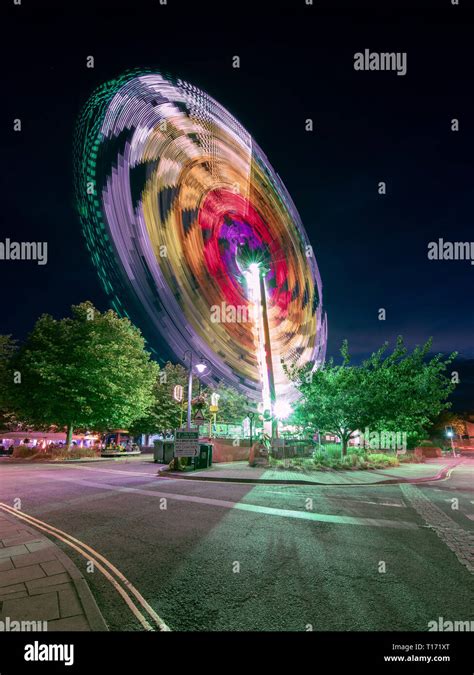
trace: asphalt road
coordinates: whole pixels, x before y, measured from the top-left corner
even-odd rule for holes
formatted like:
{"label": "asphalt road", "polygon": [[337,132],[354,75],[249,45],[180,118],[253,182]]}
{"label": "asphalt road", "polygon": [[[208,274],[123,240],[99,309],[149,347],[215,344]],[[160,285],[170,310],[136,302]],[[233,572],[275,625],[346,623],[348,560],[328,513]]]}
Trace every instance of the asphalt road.
{"label": "asphalt road", "polygon": [[[445,480],[405,489],[399,485],[344,487],[257,485],[199,482],[157,477],[157,466],[141,457],[138,461],[116,461],[68,465],[23,465],[0,461],[0,501],[12,505],[15,499],[21,499],[21,510],[69,533],[105,556],[129,579],[172,630],[290,631],[321,630],[426,630],[431,620],[473,620],[474,575],[447,543],[434,532],[431,521],[443,512],[457,532],[455,546],[462,557],[472,555],[472,534],[474,530],[474,460],[467,459]],[[62,545],[86,576],[110,630],[142,630],[126,605],[98,569],[88,574],[84,558]],[[422,511],[415,506],[422,499]]]}

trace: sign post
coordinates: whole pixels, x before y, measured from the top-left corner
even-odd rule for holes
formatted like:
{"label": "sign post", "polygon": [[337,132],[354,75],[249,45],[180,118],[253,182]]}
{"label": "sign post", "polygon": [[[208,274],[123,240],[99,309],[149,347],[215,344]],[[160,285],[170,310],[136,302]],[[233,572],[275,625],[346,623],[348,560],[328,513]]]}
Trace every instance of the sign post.
{"label": "sign post", "polygon": [[191,429],[186,431],[180,430],[175,430],[174,453],[174,457],[194,457],[198,456],[199,450],[199,429]]}
{"label": "sign post", "polygon": [[202,410],[197,410],[193,419],[194,424],[198,426],[198,428],[200,424],[204,423],[205,419],[201,411]]}

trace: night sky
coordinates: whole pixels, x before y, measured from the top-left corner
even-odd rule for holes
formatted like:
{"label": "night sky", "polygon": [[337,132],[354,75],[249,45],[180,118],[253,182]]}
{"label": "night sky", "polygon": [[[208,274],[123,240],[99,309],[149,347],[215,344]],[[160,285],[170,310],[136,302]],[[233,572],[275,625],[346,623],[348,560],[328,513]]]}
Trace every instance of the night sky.
{"label": "night sky", "polygon": [[[89,299],[102,310],[109,306],[85,247],[73,203],[72,148],[74,126],[82,105],[98,85],[133,66],[151,66],[197,85],[223,104],[256,139],[292,196],[313,245],[323,281],[323,301],[328,315],[329,355],[336,355],[345,336],[357,360],[401,333],[410,347],[434,336],[433,351],[461,352],[462,407],[474,409],[474,320],[473,301],[474,267],[469,261],[429,261],[427,244],[441,237],[446,241],[473,242],[473,24],[465,9],[446,2],[395,3],[384,3],[385,11],[372,9],[362,1],[357,10],[342,9],[345,3],[317,2],[308,8],[303,0],[294,0],[279,8],[278,2],[207,2],[129,3],[134,10],[120,9],[118,3],[66,2],[67,8],[47,2],[23,2],[21,6],[9,6],[2,76],[2,199],[0,240],[48,241],[48,264],[0,261],[2,292],[1,332],[24,338],[41,312],[64,317],[71,305]],[[354,71],[354,53],[364,50],[407,53],[407,73]],[[460,132],[451,132],[451,118],[459,118]],[[86,56],[95,56],[95,69],[86,69]],[[305,119],[314,119],[314,132],[305,132]],[[378,195],[379,180],[387,183],[387,195]],[[241,69],[232,69],[232,56],[240,55]],[[13,132],[14,118],[22,119],[22,132]],[[378,321],[378,309],[386,308],[386,321]]]}

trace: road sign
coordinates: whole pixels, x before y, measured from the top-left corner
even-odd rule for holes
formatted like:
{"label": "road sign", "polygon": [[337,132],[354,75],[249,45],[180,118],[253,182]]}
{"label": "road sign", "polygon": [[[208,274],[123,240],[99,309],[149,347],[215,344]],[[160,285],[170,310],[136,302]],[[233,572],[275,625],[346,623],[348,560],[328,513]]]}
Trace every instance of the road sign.
{"label": "road sign", "polygon": [[174,457],[194,457],[198,455],[199,451],[199,431],[197,430],[188,430],[184,431],[180,430],[175,430],[174,453]]}
{"label": "road sign", "polygon": [[198,410],[195,415],[193,419],[194,423],[199,424],[197,423],[201,423],[205,421],[205,419],[201,411],[199,410]]}

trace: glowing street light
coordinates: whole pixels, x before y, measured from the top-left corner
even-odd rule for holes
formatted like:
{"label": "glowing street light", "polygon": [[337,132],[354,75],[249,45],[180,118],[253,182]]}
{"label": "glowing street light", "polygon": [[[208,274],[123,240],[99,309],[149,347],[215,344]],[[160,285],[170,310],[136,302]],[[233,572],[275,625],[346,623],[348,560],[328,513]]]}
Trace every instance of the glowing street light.
{"label": "glowing street light", "polygon": [[[187,416],[187,430],[190,430],[191,426],[191,418],[192,406],[191,402],[192,398],[193,370],[193,354],[191,350],[187,350],[184,354],[184,360],[189,359],[188,384]],[[203,374],[207,370],[208,366],[204,362],[202,358],[195,366],[196,369],[199,374]]]}
{"label": "glowing street light", "polygon": [[290,404],[286,401],[282,400],[279,400],[275,403],[274,412],[276,418],[282,420],[288,418],[292,412],[292,408]]}
{"label": "glowing street light", "polygon": [[451,448],[453,456],[456,457],[456,452],[453,441],[454,433],[453,427],[451,426],[446,426],[445,429],[446,435],[450,440]]}

